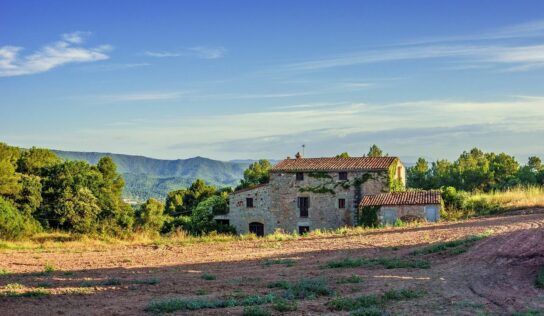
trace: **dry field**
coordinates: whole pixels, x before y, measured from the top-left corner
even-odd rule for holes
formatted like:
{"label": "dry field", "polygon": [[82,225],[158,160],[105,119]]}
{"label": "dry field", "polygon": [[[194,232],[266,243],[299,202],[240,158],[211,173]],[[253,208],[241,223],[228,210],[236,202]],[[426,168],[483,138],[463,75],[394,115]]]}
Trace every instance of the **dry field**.
{"label": "dry field", "polygon": [[[115,245],[106,248],[82,249],[4,250],[0,252],[0,315],[146,315],[173,310],[176,315],[242,315],[244,308],[247,315],[257,315],[255,307],[274,315],[286,310],[283,314],[300,315],[330,314],[347,315],[358,309],[359,314],[444,315],[510,314],[531,310],[534,316],[544,313],[544,290],[535,286],[536,273],[544,263],[544,210],[534,209],[499,217],[492,217],[411,227],[371,230],[345,236],[313,236],[287,241],[263,240],[234,241],[180,246],[170,245]],[[456,240],[463,241],[446,244],[439,243]],[[177,298],[165,304],[165,299]]]}

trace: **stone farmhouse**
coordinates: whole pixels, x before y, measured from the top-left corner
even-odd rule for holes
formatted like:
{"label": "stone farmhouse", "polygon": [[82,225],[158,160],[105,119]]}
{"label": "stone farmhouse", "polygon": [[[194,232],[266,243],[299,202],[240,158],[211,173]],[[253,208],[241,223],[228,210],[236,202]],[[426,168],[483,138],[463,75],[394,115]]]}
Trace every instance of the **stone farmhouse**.
{"label": "stone farmhouse", "polygon": [[[239,190],[232,193],[229,200],[229,214],[219,215],[214,219],[235,227],[240,234],[252,232],[260,236],[272,233],[279,229],[289,233],[294,231],[302,233],[317,229],[335,229],[340,227],[357,225],[361,204],[380,208],[379,218],[385,223],[393,222],[398,217],[410,214],[424,218],[426,209],[412,193],[390,193],[393,189],[405,186],[405,167],[397,157],[364,157],[302,158],[298,153],[295,159],[288,158],[271,167],[269,183],[246,189]],[[436,206],[436,199],[429,199],[429,205]],[[435,214],[432,220],[439,219]],[[420,200],[426,204],[428,200]],[[419,202],[414,204],[409,202]]]}

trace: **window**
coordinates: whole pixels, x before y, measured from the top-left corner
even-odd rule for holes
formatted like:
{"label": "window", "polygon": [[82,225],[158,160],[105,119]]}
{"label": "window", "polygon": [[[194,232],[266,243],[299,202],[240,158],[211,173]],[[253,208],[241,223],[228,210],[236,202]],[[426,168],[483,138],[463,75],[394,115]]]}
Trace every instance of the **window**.
{"label": "window", "polygon": [[246,198],[246,207],[248,208],[252,208],[254,207],[253,202],[253,198]]}
{"label": "window", "polygon": [[230,221],[227,219],[217,219],[215,220],[218,225],[223,226],[228,226],[230,225]]}
{"label": "window", "polygon": [[338,200],[338,208],[341,209],[345,209],[346,205],[346,200],[343,198],[339,199]]}
{"label": "window", "polygon": [[309,198],[307,197],[299,197],[298,200],[298,206],[300,213],[300,217],[308,217],[309,202]]}
{"label": "window", "polygon": [[348,176],[347,172],[339,172],[339,180],[348,180]]}
{"label": "window", "polygon": [[310,230],[309,226],[300,226],[298,227],[299,235],[302,235],[308,233]]}
{"label": "window", "polygon": [[299,181],[303,181],[304,179],[304,173],[302,172],[297,172],[296,175],[296,180]]}

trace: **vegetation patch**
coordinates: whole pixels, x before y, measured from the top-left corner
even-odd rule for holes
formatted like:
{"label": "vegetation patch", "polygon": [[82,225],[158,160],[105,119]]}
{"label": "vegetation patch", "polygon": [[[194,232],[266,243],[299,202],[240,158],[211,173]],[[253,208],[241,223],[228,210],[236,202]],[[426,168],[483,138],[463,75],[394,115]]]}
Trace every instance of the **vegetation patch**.
{"label": "vegetation patch", "polygon": [[296,311],[298,307],[297,302],[293,300],[289,300],[281,298],[276,298],[271,307],[277,311],[284,313],[282,312]]}
{"label": "vegetation patch", "polygon": [[401,290],[390,290],[380,295],[373,294],[360,296],[355,298],[343,297],[337,297],[330,301],[327,305],[331,310],[340,311],[340,310],[347,311],[358,311],[353,315],[380,315],[384,314],[383,307],[388,301],[393,301],[406,300],[418,298],[426,294],[423,290],[403,289]]}
{"label": "vegetation patch", "polygon": [[171,298],[153,301],[146,307],[145,311],[156,313],[169,313],[182,310],[189,310],[191,311],[203,309],[210,309],[231,307],[238,306],[249,306],[267,304],[273,302],[275,297],[271,294],[269,294],[264,296],[256,295],[249,296],[243,299],[197,299]]}
{"label": "vegetation patch", "polygon": [[333,292],[328,286],[325,280],[321,278],[313,278],[311,279],[302,279],[297,282],[291,282],[284,280],[271,283],[268,286],[272,288],[280,288],[286,290],[284,297],[291,300],[296,299],[314,299],[320,296],[330,296]]}
{"label": "vegetation patch", "polygon": [[353,275],[346,277],[342,277],[337,280],[337,284],[353,284],[362,282],[363,280],[361,277],[353,274]]}
{"label": "vegetation patch", "polygon": [[426,269],[430,268],[430,263],[425,260],[408,260],[397,258],[369,258],[371,259],[363,258],[343,258],[345,259],[331,261],[327,262],[324,266],[326,268],[349,268],[365,266],[374,266],[383,267],[387,269],[409,268]]}
{"label": "vegetation patch", "polygon": [[131,280],[130,283],[133,284],[138,284],[151,285],[155,285],[160,283],[160,280],[155,278],[149,278],[151,279],[147,279]]}
{"label": "vegetation patch", "polygon": [[454,255],[459,254],[464,252],[477,241],[484,239],[491,235],[493,231],[486,231],[486,232],[463,239],[434,244],[412,252],[410,254],[414,256],[418,256],[438,253],[443,254]]}
{"label": "vegetation patch", "polygon": [[101,284],[101,285],[106,286],[114,286],[121,285],[121,280],[117,278],[111,278],[104,280]]}
{"label": "vegetation patch", "polygon": [[205,273],[204,272],[201,276],[201,279],[206,280],[216,280],[216,276],[211,274]]}
{"label": "vegetation patch", "polygon": [[259,306],[251,306],[247,307],[244,307],[242,314],[244,316],[269,316],[270,314],[271,313]]}
{"label": "vegetation patch", "polygon": [[9,275],[10,273],[10,271],[6,269],[0,269],[0,276],[5,275]]}
{"label": "vegetation patch", "polygon": [[535,281],[535,286],[538,288],[544,289],[544,267],[541,267],[538,272]]}

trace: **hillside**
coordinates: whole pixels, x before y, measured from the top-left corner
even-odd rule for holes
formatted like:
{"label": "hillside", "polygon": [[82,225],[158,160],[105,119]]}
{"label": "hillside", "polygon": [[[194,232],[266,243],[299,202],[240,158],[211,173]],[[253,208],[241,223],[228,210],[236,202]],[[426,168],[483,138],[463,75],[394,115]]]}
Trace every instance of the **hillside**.
{"label": "hillside", "polygon": [[152,197],[163,199],[169,191],[188,186],[198,178],[203,179],[208,183],[219,187],[236,185],[243,176],[243,172],[251,162],[226,162],[200,157],[186,159],[168,160],[156,159],[147,157],[131,155],[93,152],[78,152],[54,150],[57,155],[64,159],[71,160],[83,160],[95,165],[103,156],[111,156],[117,166],[119,172],[123,174],[126,181],[124,196],[128,198],[143,200]]}

